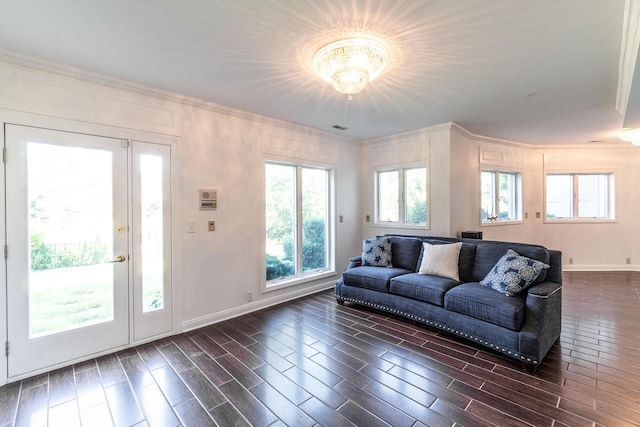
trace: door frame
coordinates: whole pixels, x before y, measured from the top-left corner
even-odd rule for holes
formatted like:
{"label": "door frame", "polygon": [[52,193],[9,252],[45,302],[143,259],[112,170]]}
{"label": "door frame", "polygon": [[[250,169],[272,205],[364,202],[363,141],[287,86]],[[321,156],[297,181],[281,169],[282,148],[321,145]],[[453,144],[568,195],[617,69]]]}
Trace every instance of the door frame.
{"label": "door frame", "polygon": [[[179,137],[136,130],[83,122],[67,119],[9,110],[0,108],[0,147],[5,147],[5,136],[4,127],[6,123],[77,133],[131,140],[145,141],[169,146],[171,158],[171,246],[172,320],[173,328],[170,332],[136,341],[134,339],[133,322],[129,323],[130,342],[123,349],[182,332],[182,263],[175,261],[182,259],[183,236],[182,229],[182,213],[180,209],[181,191],[180,150]],[[7,281],[6,262],[3,254],[0,265],[0,344],[7,342]],[[15,381],[60,367],[110,353],[120,349],[114,349],[96,354],[21,376],[8,378],[7,356],[3,354],[3,361],[0,365],[0,386]],[[6,180],[3,163],[0,175],[0,224],[1,248],[0,253],[4,254],[6,239]],[[133,287],[129,287],[129,318],[133,320]]]}

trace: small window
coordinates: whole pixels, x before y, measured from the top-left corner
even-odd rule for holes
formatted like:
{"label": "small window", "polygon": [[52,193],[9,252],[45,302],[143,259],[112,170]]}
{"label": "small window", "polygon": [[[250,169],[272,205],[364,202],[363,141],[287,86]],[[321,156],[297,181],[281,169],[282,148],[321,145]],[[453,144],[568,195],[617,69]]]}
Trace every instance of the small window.
{"label": "small window", "polygon": [[376,171],[376,222],[385,224],[408,225],[425,226],[427,222],[427,167],[413,167]]}
{"label": "small window", "polygon": [[492,223],[518,221],[522,221],[522,193],[521,172],[509,172],[490,170],[482,170],[481,175],[481,219],[482,223]]}
{"label": "small window", "polygon": [[546,174],[546,212],[545,216],[547,220],[573,220],[577,219],[586,220],[607,220],[614,219],[614,179],[612,173],[606,174]]}

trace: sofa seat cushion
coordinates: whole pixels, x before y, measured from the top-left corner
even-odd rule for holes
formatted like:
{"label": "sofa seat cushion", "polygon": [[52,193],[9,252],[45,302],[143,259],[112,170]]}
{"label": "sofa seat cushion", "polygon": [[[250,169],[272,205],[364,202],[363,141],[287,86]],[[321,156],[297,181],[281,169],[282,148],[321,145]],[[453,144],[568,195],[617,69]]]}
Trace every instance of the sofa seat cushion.
{"label": "sofa seat cushion", "polygon": [[388,268],[368,266],[361,266],[347,270],[343,274],[344,285],[357,287],[366,288],[383,292],[388,292],[390,279],[403,274],[411,273],[411,271],[405,269],[392,267]]}
{"label": "sofa seat cushion", "polygon": [[511,297],[498,293],[491,289],[480,285],[476,282],[470,282],[455,287],[446,293],[444,300],[444,307],[449,310],[463,314],[507,328],[515,331],[519,331],[522,325],[524,319],[526,307],[526,293],[521,294]]}
{"label": "sofa seat cushion", "polygon": [[444,306],[444,298],[446,293],[454,287],[460,285],[460,282],[449,278],[415,273],[397,276],[391,279],[389,292],[416,300],[424,301],[439,306]]}

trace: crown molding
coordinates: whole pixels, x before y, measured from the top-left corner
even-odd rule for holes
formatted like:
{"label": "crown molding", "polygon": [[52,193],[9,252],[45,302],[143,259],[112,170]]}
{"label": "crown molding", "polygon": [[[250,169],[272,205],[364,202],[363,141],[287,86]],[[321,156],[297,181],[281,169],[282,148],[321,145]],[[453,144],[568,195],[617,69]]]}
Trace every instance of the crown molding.
{"label": "crown molding", "polygon": [[469,131],[463,127],[456,123],[452,123],[452,130],[456,131],[466,137],[466,138],[480,142],[514,146],[514,147],[527,148],[535,147],[537,145],[530,144],[514,141],[496,138],[475,134]]}
{"label": "crown molding", "polygon": [[211,102],[177,93],[154,88],[129,81],[115,78],[76,67],[61,64],[3,49],[0,49],[0,61],[15,66],[28,69],[86,82],[114,89],[121,90],[178,104],[206,110],[212,112],[267,125],[280,127],[304,133],[308,133],[327,138],[337,139],[342,142],[359,145],[359,140],[304,126],[267,116],[260,115],[243,110],[236,109]]}
{"label": "crown molding", "polygon": [[616,110],[624,116],[626,112],[635,71],[638,49],[640,45],[640,0],[626,0],[622,34],[619,64],[619,75],[616,102]]}
{"label": "crown molding", "polygon": [[363,145],[373,145],[382,143],[395,141],[399,139],[403,139],[422,135],[423,134],[429,134],[445,130],[450,130],[455,124],[452,122],[448,122],[446,123],[440,124],[429,127],[422,128],[390,135],[374,139],[365,140],[360,143]]}
{"label": "crown molding", "polygon": [[582,144],[534,144],[496,138],[475,134],[454,122],[452,125],[452,131],[455,131],[467,138],[482,143],[487,143],[512,146],[513,147],[523,148],[531,150],[568,149],[582,150],[587,149],[634,149],[634,145],[623,143],[616,143],[608,144],[604,143]]}

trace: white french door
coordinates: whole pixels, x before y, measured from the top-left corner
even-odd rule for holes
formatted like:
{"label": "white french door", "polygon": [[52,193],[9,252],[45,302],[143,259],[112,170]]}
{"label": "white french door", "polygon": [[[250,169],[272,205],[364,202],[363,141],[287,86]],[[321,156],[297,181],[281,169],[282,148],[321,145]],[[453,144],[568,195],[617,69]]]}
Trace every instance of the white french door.
{"label": "white french door", "polygon": [[125,346],[135,341],[170,331],[172,323],[170,279],[170,149],[166,146],[91,135],[5,124],[6,164],[6,205],[8,378],[17,377]]}

